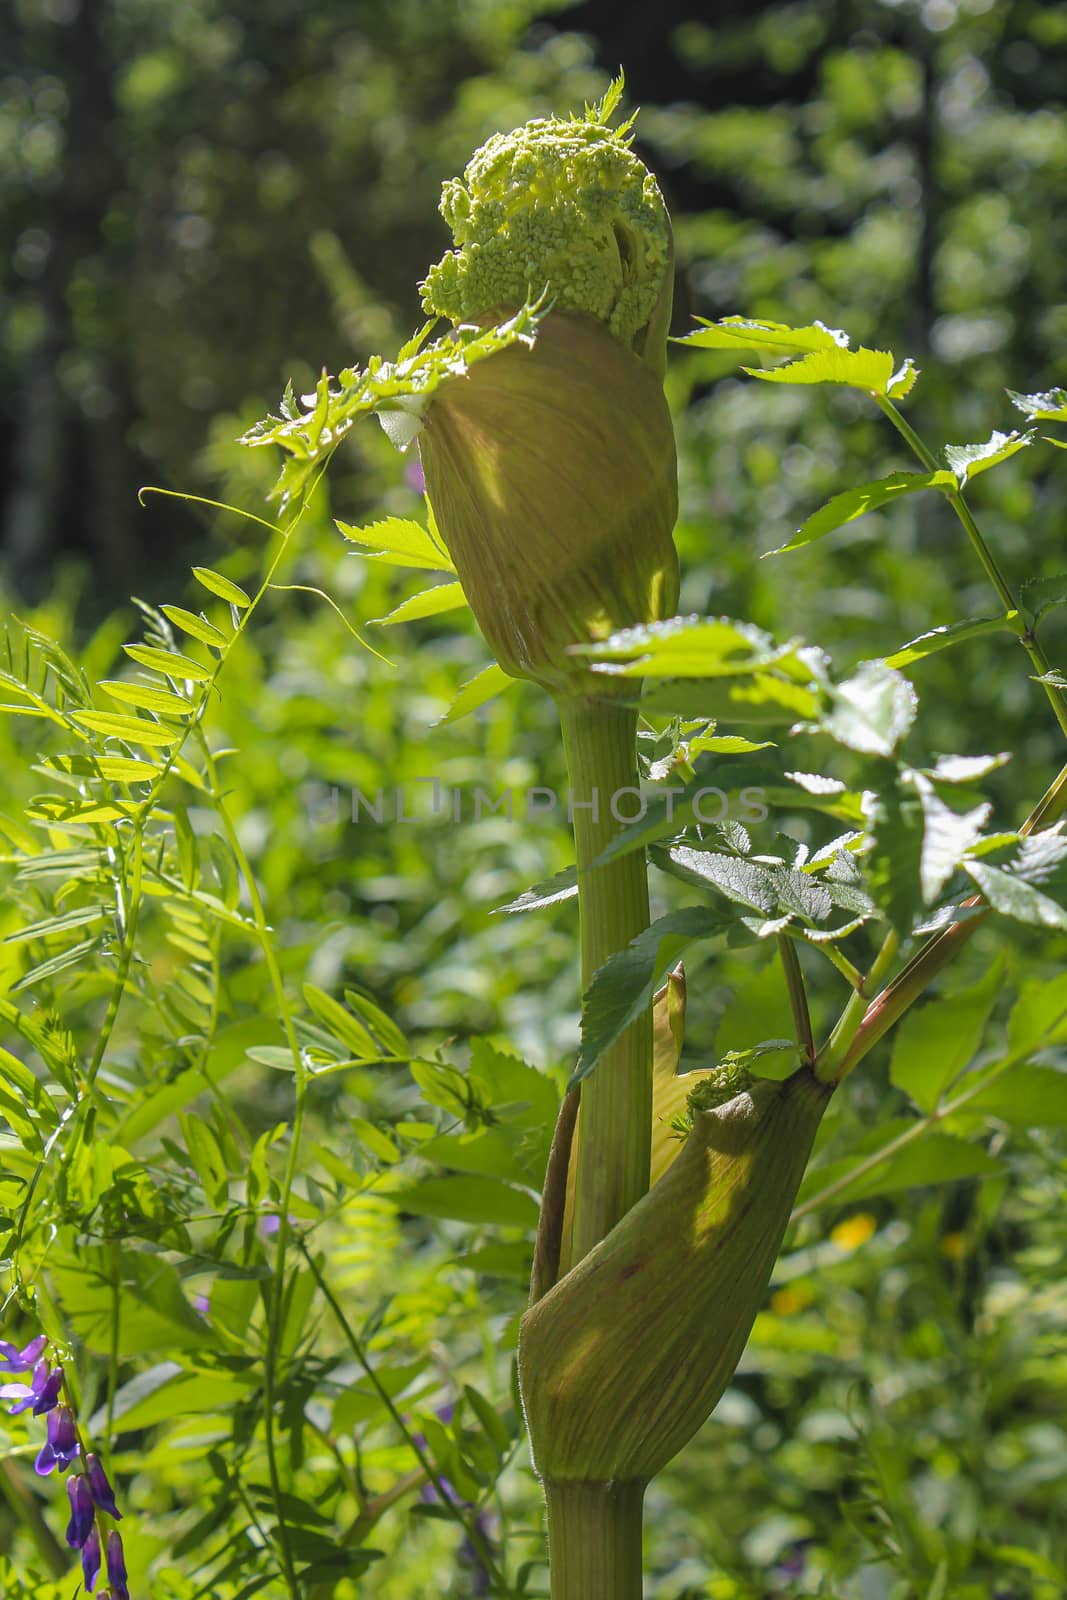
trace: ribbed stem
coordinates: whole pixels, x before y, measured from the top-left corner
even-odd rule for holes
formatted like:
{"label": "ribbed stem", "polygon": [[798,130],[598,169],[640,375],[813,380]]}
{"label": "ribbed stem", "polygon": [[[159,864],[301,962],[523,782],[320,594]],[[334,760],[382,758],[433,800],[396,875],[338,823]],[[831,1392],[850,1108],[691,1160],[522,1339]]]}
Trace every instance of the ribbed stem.
{"label": "ribbed stem", "polygon": [[[647,868],[641,849],[594,868],[593,863],[628,819],[637,814],[636,710],[613,702],[577,697],[560,699],[559,708],[570,783],[570,810],[574,828],[579,892],[582,988],[584,993],[601,965],[649,925]],[[563,1272],[589,1252],[648,1190],[652,1107],[652,1028],[650,1009],[624,1031],[581,1087],[572,1251],[570,1261],[560,1263]]]}
{"label": "ribbed stem", "polygon": [[544,1483],[547,1507],[551,1588],[551,1600],[642,1600],[642,1506],[645,1486],[641,1483]]}

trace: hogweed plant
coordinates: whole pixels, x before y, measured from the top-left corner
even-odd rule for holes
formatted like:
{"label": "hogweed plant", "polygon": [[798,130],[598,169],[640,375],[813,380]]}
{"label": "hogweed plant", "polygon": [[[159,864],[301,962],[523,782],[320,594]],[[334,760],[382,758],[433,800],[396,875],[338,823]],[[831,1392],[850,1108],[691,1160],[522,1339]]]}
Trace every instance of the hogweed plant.
{"label": "hogweed plant", "polygon": [[[1044,654],[1040,619],[1067,598],[1067,575],[1011,588],[964,495],[972,478],[1037,445],[1043,425],[1067,422],[1067,393],[1013,395],[1029,426],[935,456],[900,410],[920,373],[831,329],[726,317],[676,341],[685,351],[735,352],[758,382],[852,387],[883,415],[915,455],[918,467],[841,491],[775,553],[785,559],[869,511],[922,492],[945,497],[997,599],[993,615],[949,621],[840,677],[824,651],[722,616],[678,616],[676,444],[664,390],[673,284],[672,228],[657,183],[631,150],[630,123],[612,129],[622,81],[580,117],[540,120],[486,143],[441,200],[455,243],[422,284],[428,324],[396,357],[324,378],[245,436],[284,453],[271,553],[257,588],[195,568],[213,611],[145,607],[146,639],[125,649],[140,674],[94,681],[42,632],[14,628],[3,674],[11,711],[56,736],[35,758],[50,788],[4,825],[23,923],[12,936],[20,957],[0,1012],[15,1048],[4,1055],[7,1316],[16,1342],[0,1345],[12,1412],[48,1416],[36,1473],[69,1470],[67,1538],[91,1591],[104,1558],[111,1595],[342,1597],[379,1586],[375,1533],[407,1503],[457,1526],[468,1594],[536,1594],[537,1538],[509,1537],[498,1485],[523,1447],[519,1405],[422,1352],[409,1353],[411,1307],[367,1303],[341,1263],[347,1240],[414,1214],[502,1230],[480,1254],[490,1276],[536,1222],[531,1290],[517,1338],[518,1397],[545,1503],[552,1600],[636,1600],[642,1593],[642,1507],[647,1487],[702,1426],[731,1382],[790,1223],[898,1169],[924,1136],[954,1177],[997,1170],[980,1137],[1015,1076],[1034,1104],[1059,1074],[1031,1058],[1067,1039],[1067,981],[1021,999],[1005,1052],[974,1065],[1001,975],[913,1014],[913,1005],[990,918],[1067,929],[1067,766],[1017,826],[975,793],[1007,756],[916,755],[918,696],[904,669],[983,637],[1015,639],[1064,734],[1067,682]],[[505,908],[528,916],[577,897],[582,997],[581,1048],[560,1100],[551,1078],[482,1040],[464,1062],[418,1052],[371,996],[304,986],[302,1005],[227,793],[226,760],[206,732],[212,696],[291,552],[314,487],[356,420],[371,413],[425,471],[427,519],[338,526],[368,559],[442,576],[386,619],[396,624],[470,609],[495,658],[458,696],[467,711],[524,678],[556,701],[571,792],[576,865]],[[688,1003],[680,957],[712,941],[776,951],[793,1033],[679,1073]],[[920,1115],[797,1196],[834,1091],[907,1013],[891,1075]],[[419,1093],[388,1121],[354,1118],[355,1149],[307,1148],[308,1100],[322,1079],[344,1079],[368,1104],[399,1071]],[[47,1572],[66,1574],[56,1506],[44,1506],[21,1470],[36,1446],[10,1431],[3,1485]],[[218,1492],[209,1506],[150,1490],[138,1451],[167,1418],[167,1450],[207,1453]],[[291,1074],[289,1114],[250,1138],[225,1081],[245,1061]],[[795,768],[788,751],[801,738],[848,759],[855,782]],[[115,1497],[101,1459],[140,1496],[128,1581]],[[826,822],[821,846],[756,831],[770,810]],[[815,963],[841,985],[837,1020],[821,1031],[808,998]],[[685,885],[693,901],[651,919],[648,865]],[[257,977],[238,1016],[226,981],[234,950],[254,953]],[[43,1575],[8,1570],[5,1593],[45,1593]],[[179,961],[168,986],[156,989],[161,938]],[[723,816],[724,795],[749,795],[749,823]]]}

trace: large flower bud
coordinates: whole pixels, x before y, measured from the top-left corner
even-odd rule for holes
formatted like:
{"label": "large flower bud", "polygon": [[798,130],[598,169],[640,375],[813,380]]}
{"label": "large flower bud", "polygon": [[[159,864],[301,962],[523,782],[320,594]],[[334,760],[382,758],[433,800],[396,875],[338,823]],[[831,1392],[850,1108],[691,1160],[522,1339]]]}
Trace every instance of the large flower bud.
{"label": "large flower bud", "polygon": [[693,1129],[681,1153],[647,1195],[623,1217],[609,1235],[527,1311],[521,1326],[519,1356],[522,1391],[536,1469],[546,1482],[647,1483],[676,1454],[707,1418],[730,1381],[762,1302],[817,1129],[832,1091],[803,1068],[783,1083],[761,1080],[721,1105],[702,1111],[700,1089],[691,1098]]}
{"label": "large flower bud", "polygon": [[621,628],[668,617],[677,606],[678,566],[671,535],[677,511],[677,470],[673,429],[662,386],[673,279],[672,231],[656,182],[629,148],[626,132],[605,126],[618,96],[615,92],[583,118],[541,120],[489,141],[445,192],[441,207],[454,232],[456,248],[431,270],[422,289],[426,308],[455,322],[499,322],[545,292],[552,307],[540,320],[532,346],[516,344],[466,369],[434,391],[419,438],[427,488],[437,522],[477,620],[504,670],[559,691],[606,686],[566,652],[571,645],[598,641]]}
{"label": "large flower bud", "polygon": [[567,652],[569,646],[604,639],[617,629],[673,615],[678,595],[678,564],[671,534],[677,511],[676,455],[671,420],[660,382],[650,369],[589,315],[551,312],[541,323],[532,349],[515,344],[440,387],[428,409],[420,441],[427,488],[437,522],[476,618],[503,670],[557,688],[591,677]]}

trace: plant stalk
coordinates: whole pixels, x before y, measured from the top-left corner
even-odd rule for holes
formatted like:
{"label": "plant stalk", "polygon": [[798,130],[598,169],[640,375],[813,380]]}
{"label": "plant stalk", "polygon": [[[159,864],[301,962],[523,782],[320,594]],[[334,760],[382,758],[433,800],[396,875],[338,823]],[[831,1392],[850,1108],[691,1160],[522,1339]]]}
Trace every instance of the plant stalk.
{"label": "plant stalk", "polygon": [[[595,868],[593,864],[623,825],[623,820],[633,817],[638,784],[636,753],[637,710],[617,702],[578,696],[558,700],[570,786],[568,808],[574,831],[578,874],[582,987],[584,995],[599,967],[650,925],[647,870],[643,852],[635,851]],[[590,1251],[649,1189],[652,1106],[652,1025],[650,1009],[624,1031],[581,1086],[572,1257],[559,1265],[563,1273]]]}
{"label": "plant stalk", "polygon": [[552,1600],[642,1600],[642,1506],[645,1486],[641,1483],[545,1482],[544,1487],[546,1497]]}

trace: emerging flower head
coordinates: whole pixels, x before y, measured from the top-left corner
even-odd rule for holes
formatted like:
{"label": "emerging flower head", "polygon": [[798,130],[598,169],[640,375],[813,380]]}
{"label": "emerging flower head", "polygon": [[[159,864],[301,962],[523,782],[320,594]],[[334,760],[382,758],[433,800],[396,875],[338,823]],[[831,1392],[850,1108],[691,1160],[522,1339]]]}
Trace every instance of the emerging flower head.
{"label": "emerging flower head", "polygon": [[670,222],[654,179],[630,149],[626,131],[605,126],[621,92],[621,81],[583,118],[541,120],[491,140],[471,159],[463,179],[446,185],[442,206],[458,247],[430,271],[423,287],[424,305],[458,323],[499,321],[545,290],[552,308],[540,317],[534,340],[515,343],[442,383],[428,407],[419,441],[427,491],[442,535],[477,620],[504,671],[564,693],[607,692],[607,682],[577,665],[568,648],[671,614],[677,601],[678,563],[671,535],[677,510],[677,470],[673,429],[662,386],[673,282]]}
{"label": "emerging flower head", "polygon": [[661,309],[665,293],[669,318],[673,236],[656,180],[629,148],[632,119],[617,130],[606,125],[623,92],[621,77],[598,104],[581,117],[537,119],[508,134],[497,134],[473,155],[461,178],[445,183],[440,209],[453,234],[456,247],[428,272],[423,288],[423,308],[458,323],[501,319],[546,290],[557,309],[586,313],[605,324],[617,341],[641,355],[652,323],[662,339],[666,331]]}

